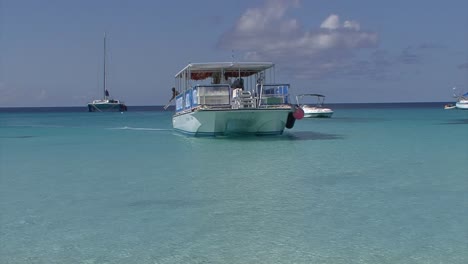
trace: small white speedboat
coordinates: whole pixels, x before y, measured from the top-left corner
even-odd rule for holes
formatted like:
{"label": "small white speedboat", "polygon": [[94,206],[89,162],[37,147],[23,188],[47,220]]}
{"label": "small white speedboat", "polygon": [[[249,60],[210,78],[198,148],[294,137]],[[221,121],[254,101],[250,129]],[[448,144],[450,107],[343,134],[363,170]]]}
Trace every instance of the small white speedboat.
{"label": "small white speedboat", "polygon": [[457,106],[452,104],[448,104],[444,106],[444,109],[447,110],[455,109],[456,107]]}
{"label": "small white speedboat", "polygon": [[453,88],[454,92],[454,98],[458,99],[457,100],[455,104],[455,106],[457,109],[468,110],[468,92],[467,92],[463,94],[457,94],[455,93],[456,87]]}
{"label": "small white speedboat", "polygon": [[[334,111],[328,107],[324,107],[324,102],[325,96],[320,94],[301,94],[295,97],[298,105],[304,110],[304,118],[329,118],[333,115]],[[302,104],[300,102],[303,98],[308,96],[315,97],[316,97],[317,101],[316,105]]]}

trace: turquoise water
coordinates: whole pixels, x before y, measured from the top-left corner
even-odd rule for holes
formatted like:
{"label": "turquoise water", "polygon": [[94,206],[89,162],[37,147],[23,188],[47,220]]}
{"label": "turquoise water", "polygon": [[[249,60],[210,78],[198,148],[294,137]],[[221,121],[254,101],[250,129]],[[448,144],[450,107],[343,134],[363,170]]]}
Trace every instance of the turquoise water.
{"label": "turquoise water", "polygon": [[310,119],[298,121],[293,129],[275,137],[193,138],[174,133],[171,128],[171,113],[150,111],[118,113],[56,112],[26,113],[0,113],[0,263],[313,263],[468,263],[468,111],[454,110],[446,111],[440,106],[423,108],[376,108],[338,109],[332,119]]}

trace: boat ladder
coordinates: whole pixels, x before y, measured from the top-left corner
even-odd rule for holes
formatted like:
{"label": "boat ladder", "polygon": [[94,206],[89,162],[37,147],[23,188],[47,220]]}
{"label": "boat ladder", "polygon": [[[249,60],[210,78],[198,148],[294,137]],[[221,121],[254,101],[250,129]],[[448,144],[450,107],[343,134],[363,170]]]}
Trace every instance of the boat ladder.
{"label": "boat ladder", "polygon": [[234,109],[243,108],[255,108],[256,106],[255,98],[252,95],[250,91],[243,91],[239,89],[234,90],[233,103],[234,101],[233,107]]}

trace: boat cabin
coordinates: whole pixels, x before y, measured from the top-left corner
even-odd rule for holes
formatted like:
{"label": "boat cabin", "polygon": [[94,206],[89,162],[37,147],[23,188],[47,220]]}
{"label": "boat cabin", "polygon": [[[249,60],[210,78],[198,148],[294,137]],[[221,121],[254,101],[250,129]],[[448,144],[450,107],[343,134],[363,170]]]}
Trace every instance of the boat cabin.
{"label": "boat cabin", "polygon": [[179,94],[176,98],[176,114],[181,113],[190,112],[200,108],[207,109],[255,109],[276,108],[289,105],[289,84],[281,84],[275,83],[275,78],[274,63],[227,62],[225,63],[192,63],[188,65],[175,75],[175,86]]}

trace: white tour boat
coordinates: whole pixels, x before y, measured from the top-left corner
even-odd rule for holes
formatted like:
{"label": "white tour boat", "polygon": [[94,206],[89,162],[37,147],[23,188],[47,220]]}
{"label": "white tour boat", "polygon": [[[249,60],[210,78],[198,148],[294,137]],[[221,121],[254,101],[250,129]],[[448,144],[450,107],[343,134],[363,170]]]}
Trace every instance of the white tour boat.
{"label": "white tour boat", "polygon": [[468,110],[468,92],[462,95],[458,96],[457,101],[455,105],[458,109]]}
{"label": "white tour boat", "polygon": [[[324,102],[325,96],[320,94],[301,94],[296,97],[296,100],[299,105],[304,111],[304,117],[307,118],[330,118],[333,114],[334,113],[332,109],[325,107],[324,106]],[[317,101],[316,105],[302,104],[300,103],[304,97],[316,97]]]}
{"label": "white tour boat", "polygon": [[104,53],[103,86],[103,98],[94,100],[92,102],[88,103],[88,111],[91,112],[117,112],[115,111],[122,112],[127,111],[127,106],[121,101],[110,98],[109,93],[106,86],[106,35],[104,35]]}
{"label": "white tour boat", "polygon": [[291,129],[294,125],[295,120],[303,117],[303,110],[294,106],[289,101],[289,84],[274,83],[274,64],[267,62],[219,62],[217,63],[190,63],[175,75],[175,84],[178,94],[175,100],[175,112],[172,119],[173,127],[176,131],[195,136],[222,136],[239,134],[260,135],[281,135],[285,128]]}

